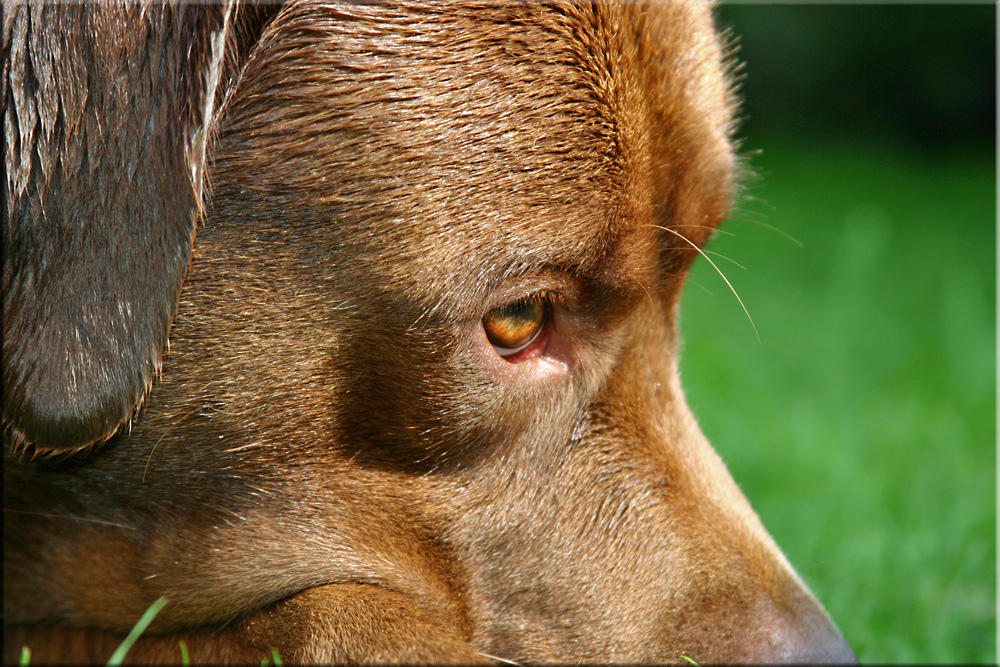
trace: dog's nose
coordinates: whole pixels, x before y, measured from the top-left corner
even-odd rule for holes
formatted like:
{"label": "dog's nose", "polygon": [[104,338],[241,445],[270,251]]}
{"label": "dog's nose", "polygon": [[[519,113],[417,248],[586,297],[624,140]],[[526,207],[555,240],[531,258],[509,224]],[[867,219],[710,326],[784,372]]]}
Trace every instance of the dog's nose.
{"label": "dog's nose", "polygon": [[831,665],[840,664],[860,664],[857,656],[844,637],[834,630],[826,637],[816,643],[812,643],[789,656],[784,662],[792,664],[827,664]]}
{"label": "dog's nose", "polygon": [[789,634],[795,638],[786,647],[786,652],[779,662],[791,664],[859,664],[858,657],[822,607],[816,600],[809,596],[799,598],[793,606],[793,626],[795,630]]}
{"label": "dog's nose", "polygon": [[753,615],[757,624],[746,639],[745,652],[737,648],[733,657],[736,661],[759,664],[859,664],[858,657],[822,606],[797,577],[786,582],[785,586],[762,594],[757,600]]}

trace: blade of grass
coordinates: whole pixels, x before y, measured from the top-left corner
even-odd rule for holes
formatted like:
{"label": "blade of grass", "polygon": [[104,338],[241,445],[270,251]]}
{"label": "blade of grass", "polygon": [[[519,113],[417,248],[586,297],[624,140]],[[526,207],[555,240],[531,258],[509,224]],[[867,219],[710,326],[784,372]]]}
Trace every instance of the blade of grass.
{"label": "blade of grass", "polygon": [[166,597],[161,597],[152,604],[144,613],[127,636],[115,651],[107,663],[108,667],[116,667],[120,666],[131,647],[146,629],[155,617],[167,603]]}

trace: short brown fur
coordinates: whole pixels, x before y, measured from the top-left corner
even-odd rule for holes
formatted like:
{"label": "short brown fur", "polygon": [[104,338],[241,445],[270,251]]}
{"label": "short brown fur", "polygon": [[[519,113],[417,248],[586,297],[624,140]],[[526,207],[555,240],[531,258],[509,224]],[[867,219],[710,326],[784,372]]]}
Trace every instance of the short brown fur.
{"label": "short brown fur", "polygon": [[[171,7],[117,19],[123,32],[145,21],[171,36],[205,30],[176,67],[195,113],[214,95],[208,120],[187,109],[164,126],[143,125],[182,166],[190,196],[170,199],[170,178],[150,174],[150,196],[177,213],[158,222],[181,231],[170,265],[186,261],[183,222],[200,211],[198,236],[176,308],[161,372],[139,413],[136,387],[150,382],[160,356],[157,324],[142,335],[150,350],[101,375],[111,408],[71,407],[71,418],[39,418],[20,360],[30,346],[25,329],[4,326],[5,484],[4,590],[5,662],[27,643],[40,663],[104,659],[145,609],[161,595],[170,601],[129,656],[139,662],[177,662],[183,638],[194,662],[258,662],[278,650],[284,662],[480,662],[496,657],[523,662],[752,662],[853,660],[851,650],[781,554],[695,423],[684,401],[677,370],[677,307],[686,269],[726,212],[733,188],[732,103],[709,10],[701,4],[362,5],[303,1],[270,7]],[[65,146],[7,155],[11,198],[5,241],[46,217],[37,211],[88,199],[68,178],[49,188],[34,161],[71,150],[77,140],[67,130]],[[485,313],[533,295],[553,303],[549,345],[536,357],[512,364],[493,353],[480,326]],[[4,314],[20,324],[34,305],[23,278],[43,251],[92,275],[106,258],[27,233],[27,240],[5,248]],[[31,14],[21,7],[7,23],[45,35],[61,10]],[[3,49],[24,61],[46,51],[7,27]],[[5,122],[31,141],[24,114],[5,90]],[[123,164],[93,166],[96,183],[120,180]],[[52,325],[72,331],[80,314],[70,305]],[[118,365],[118,360],[70,367],[85,388],[88,369]],[[130,223],[124,215],[93,226],[97,236]],[[80,94],[80,78],[57,79],[55,84]],[[226,39],[225,60],[218,61],[212,34]],[[50,396],[66,381],[42,377]],[[5,73],[5,86],[30,86]],[[208,136],[200,166],[197,137]]]}

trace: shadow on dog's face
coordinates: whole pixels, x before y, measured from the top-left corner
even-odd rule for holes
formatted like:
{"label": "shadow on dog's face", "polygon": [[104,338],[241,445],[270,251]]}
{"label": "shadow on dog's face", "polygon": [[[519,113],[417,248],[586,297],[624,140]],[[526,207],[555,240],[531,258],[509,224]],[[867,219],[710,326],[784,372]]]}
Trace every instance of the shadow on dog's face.
{"label": "shadow on dog's face", "polygon": [[[73,455],[8,461],[5,471],[5,619],[16,624],[48,623],[121,633],[159,595],[170,599],[153,630],[176,634],[230,624],[274,608],[276,635],[264,639],[292,658],[384,659],[349,631],[379,628],[379,602],[351,590],[384,590],[422,619],[415,642],[466,645],[474,652],[521,661],[669,661],[686,654],[701,662],[853,659],[850,650],[780,553],[700,432],[683,399],[677,372],[676,306],[689,264],[728,209],[733,163],[729,141],[731,106],[708,11],[691,3],[612,9],[579,5],[431,9],[301,4],[190,18],[215,25],[191,48],[205,57],[177,65],[215,74],[197,78],[211,91],[171,116],[153,114],[168,138],[157,168],[147,152],[151,197],[137,213],[155,236],[178,207],[177,237],[206,197],[160,377],[137,418],[105,444],[91,447],[127,419],[158,360],[156,316],[144,337],[127,324],[155,286],[130,283],[127,269],[93,285],[78,276],[101,274],[101,249],[74,254],[66,235],[44,242],[17,227],[95,195],[64,174],[48,178],[58,186],[13,188],[4,277],[4,417],[8,447]],[[64,298],[41,323],[42,351],[28,340],[28,313],[44,310],[25,283],[43,274],[31,244],[48,247],[79,277],[52,280]],[[316,635],[280,618],[281,603],[334,585],[345,604],[306,595],[309,622],[338,628],[341,653],[308,647]],[[27,371],[66,348],[63,332],[96,320],[105,337],[56,370]],[[116,167],[80,166],[97,185],[127,177]],[[53,401],[70,373],[98,410],[76,396]],[[183,242],[165,261],[165,274],[187,264]],[[174,162],[191,182],[170,186]],[[101,349],[129,349],[100,362]],[[158,265],[156,253],[133,271]],[[109,237],[132,238],[118,226]]]}

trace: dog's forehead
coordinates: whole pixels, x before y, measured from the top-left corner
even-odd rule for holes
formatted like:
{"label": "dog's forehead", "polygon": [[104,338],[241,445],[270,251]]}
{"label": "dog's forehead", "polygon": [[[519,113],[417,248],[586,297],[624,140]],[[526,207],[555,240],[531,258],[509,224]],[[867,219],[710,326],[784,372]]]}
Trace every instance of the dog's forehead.
{"label": "dog's forehead", "polygon": [[286,8],[251,56],[227,111],[227,128],[220,142],[220,162],[228,177],[245,189],[264,189],[286,224],[317,237],[311,247],[327,246],[329,263],[349,255],[352,276],[369,270],[389,289],[415,288],[414,297],[431,299],[480,285],[482,294],[508,277],[543,267],[586,273],[606,261],[622,238],[652,224],[657,189],[651,185],[648,99],[639,51],[660,34],[637,36],[636,26],[620,15],[578,4],[505,7],[496,5],[390,8],[370,4],[335,6],[304,3]]}

